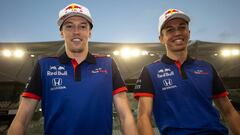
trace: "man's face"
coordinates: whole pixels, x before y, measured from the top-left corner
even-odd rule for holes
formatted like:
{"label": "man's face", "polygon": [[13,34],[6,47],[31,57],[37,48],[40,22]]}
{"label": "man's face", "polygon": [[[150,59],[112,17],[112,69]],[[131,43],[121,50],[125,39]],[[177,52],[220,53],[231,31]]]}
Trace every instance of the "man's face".
{"label": "man's face", "polygon": [[63,23],[61,31],[61,36],[64,38],[65,42],[66,51],[68,51],[72,53],[80,53],[87,49],[88,52],[88,41],[91,36],[91,30],[90,25],[88,21],[82,17],[76,16],[74,16],[69,18]]}
{"label": "man's face", "polygon": [[169,21],[165,24],[161,32],[160,40],[162,44],[164,44],[166,47],[167,51],[175,52],[179,52],[184,51],[187,49],[187,44],[190,37],[190,33],[188,25],[188,23],[182,19],[180,19],[176,18]]}

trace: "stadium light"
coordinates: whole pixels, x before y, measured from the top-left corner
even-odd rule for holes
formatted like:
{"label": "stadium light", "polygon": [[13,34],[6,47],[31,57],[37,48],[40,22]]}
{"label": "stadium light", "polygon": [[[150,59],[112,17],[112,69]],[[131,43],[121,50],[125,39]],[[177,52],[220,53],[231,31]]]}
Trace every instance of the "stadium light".
{"label": "stadium light", "polygon": [[3,52],[3,56],[8,57],[12,56],[12,52],[9,50],[3,50],[2,54]]}
{"label": "stadium light", "polygon": [[225,49],[221,51],[222,56],[226,57],[233,56],[238,56],[240,53],[240,51],[237,49],[230,49],[232,50],[228,49]]}
{"label": "stadium light", "polygon": [[129,58],[131,55],[130,49],[128,48],[125,48],[121,49],[120,53],[121,51],[121,56],[124,58]]}
{"label": "stadium light", "polygon": [[33,54],[31,54],[30,57],[33,58],[36,56]]}
{"label": "stadium light", "polygon": [[239,50],[235,49],[231,51],[231,54],[237,56],[235,55],[239,55]]}
{"label": "stadium light", "polygon": [[145,50],[141,52],[141,55],[148,55],[148,51],[145,51]]}
{"label": "stadium light", "polygon": [[120,55],[122,58],[139,57],[141,54],[142,56],[149,55],[150,55],[148,51],[144,50],[141,50],[137,48],[130,48],[126,47],[121,49],[119,50],[121,51],[117,50],[113,51],[113,55],[118,56]]}
{"label": "stadium light", "polygon": [[152,56],[152,57],[156,55],[152,53],[149,55]]}
{"label": "stadium light", "polygon": [[140,50],[139,49],[135,49],[131,51],[131,56],[136,57],[140,55]]}
{"label": "stadium light", "polygon": [[22,50],[18,49],[16,50],[15,50],[13,54],[14,54],[15,57],[19,58],[23,57],[25,52]]}
{"label": "stadium light", "polygon": [[117,50],[116,50],[112,53],[117,56],[121,53]]}

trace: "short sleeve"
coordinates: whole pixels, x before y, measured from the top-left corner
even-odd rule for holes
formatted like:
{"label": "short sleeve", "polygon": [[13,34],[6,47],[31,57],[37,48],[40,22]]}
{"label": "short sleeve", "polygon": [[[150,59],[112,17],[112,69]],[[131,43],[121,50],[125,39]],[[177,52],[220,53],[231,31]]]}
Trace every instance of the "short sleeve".
{"label": "short sleeve", "polygon": [[221,79],[216,71],[212,65],[213,76],[212,85],[212,90],[213,98],[225,96],[227,96],[227,92],[225,88]]}
{"label": "short sleeve", "polygon": [[37,62],[32,73],[32,74],[27,83],[24,91],[22,95],[24,97],[33,98],[39,100],[41,99],[42,93],[42,86],[41,75],[41,71],[39,62]]}
{"label": "short sleeve", "polygon": [[141,96],[153,97],[154,93],[154,91],[152,82],[148,69],[147,71],[147,67],[144,67],[141,73],[139,78],[136,83],[134,90],[134,97],[137,98]]}
{"label": "short sleeve", "polygon": [[112,60],[112,71],[113,87],[113,95],[114,95],[120,92],[127,91],[127,87],[126,87],[124,82],[120,74],[117,66],[114,60]]}

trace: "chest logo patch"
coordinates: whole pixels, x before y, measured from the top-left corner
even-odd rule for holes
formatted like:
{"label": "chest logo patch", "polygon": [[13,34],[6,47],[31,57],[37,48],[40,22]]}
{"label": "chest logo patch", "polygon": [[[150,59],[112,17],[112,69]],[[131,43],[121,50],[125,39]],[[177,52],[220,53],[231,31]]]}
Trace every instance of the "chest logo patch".
{"label": "chest logo patch", "polygon": [[52,81],[52,88],[51,86],[50,90],[57,90],[66,89],[66,85],[65,87],[63,84],[62,78],[53,78]]}
{"label": "chest logo patch", "polygon": [[195,69],[194,74],[202,75],[206,75],[209,74],[208,72],[200,69],[196,70]]}
{"label": "chest logo patch", "polygon": [[64,66],[49,66],[49,69],[47,71],[47,76],[67,76],[68,75],[67,71],[66,71]]}
{"label": "chest logo patch", "polygon": [[109,72],[105,69],[101,68],[97,68],[93,70],[90,72],[94,74],[99,73],[103,73],[107,74]]}
{"label": "chest logo patch", "polygon": [[178,86],[174,85],[174,84],[172,80],[173,79],[164,79],[162,82],[164,86],[162,89],[162,90],[166,90],[175,88]]}
{"label": "chest logo patch", "polygon": [[166,68],[158,70],[157,74],[157,78],[161,78],[165,77],[174,76],[174,72],[169,68]]}

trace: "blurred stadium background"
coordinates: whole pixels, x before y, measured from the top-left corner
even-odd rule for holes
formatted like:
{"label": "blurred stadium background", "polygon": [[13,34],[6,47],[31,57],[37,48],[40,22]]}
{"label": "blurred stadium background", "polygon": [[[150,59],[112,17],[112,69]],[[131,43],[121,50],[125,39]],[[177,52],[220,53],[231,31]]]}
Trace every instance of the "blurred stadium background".
{"label": "blurred stadium background", "polygon": [[[50,41],[48,42],[38,42],[16,43],[0,43],[0,117],[0,134],[5,134],[10,124],[16,113],[18,106],[20,94],[21,94],[26,82],[32,71],[35,63],[39,58],[47,56],[55,56],[61,54],[64,50],[64,41]],[[116,43],[94,42],[90,42],[89,45],[90,52],[94,53],[103,54],[113,58],[116,62],[129,90],[128,95],[132,108],[133,113],[136,119],[137,107],[137,103],[132,94],[132,90],[139,75],[144,65],[146,65],[155,61],[161,57],[165,52],[164,46],[158,43]],[[205,60],[213,64],[220,75],[229,93],[229,96],[235,108],[240,112],[240,43],[221,43],[200,41],[196,40],[197,41],[189,41],[188,47],[190,55],[196,58]],[[28,135],[38,135],[43,134],[43,119],[41,111],[41,106],[39,105],[35,112],[33,119],[28,130]],[[120,127],[117,115],[115,110],[113,110],[113,135],[121,135]],[[158,130],[155,128],[155,124],[153,120],[153,126],[156,134],[159,134]]]}

